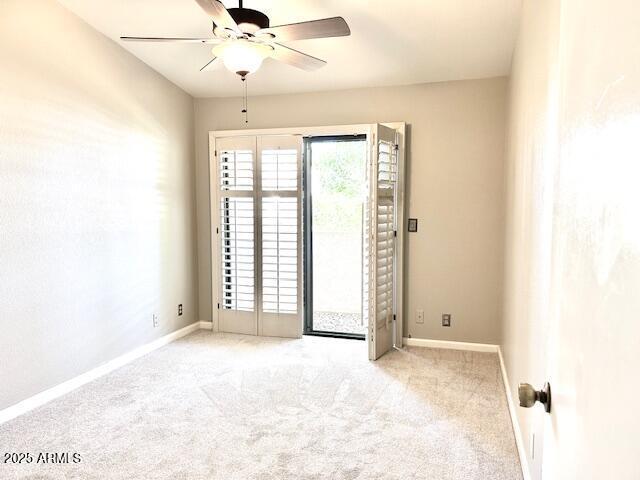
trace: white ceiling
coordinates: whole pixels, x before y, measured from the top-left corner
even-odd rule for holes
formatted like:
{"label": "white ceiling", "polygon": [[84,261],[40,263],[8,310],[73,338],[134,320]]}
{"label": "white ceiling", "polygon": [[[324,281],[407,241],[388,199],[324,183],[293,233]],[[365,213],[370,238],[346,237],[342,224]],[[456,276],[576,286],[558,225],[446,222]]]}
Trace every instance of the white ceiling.
{"label": "white ceiling", "polygon": [[[315,72],[306,72],[270,59],[249,80],[250,94],[273,94],[432,82],[508,75],[517,29],[521,0],[245,0],[244,6],[262,11],[270,17],[272,26],[335,16],[343,16],[351,28],[351,37],[297,41],[286,44],[327,61],[328,65]],[[119,40],[119,36],[211,36],[211,22],[194,0],[58,0],[64,5],[100,31],[195,97],[237,96],[241,94],[241,81],[218,62],[213,71],[199,72],[200,68],[211,59],[210,46],[195,44],[176,44],[126,43]],[[228,8],[238,7],[238,0],[222,0]]]}

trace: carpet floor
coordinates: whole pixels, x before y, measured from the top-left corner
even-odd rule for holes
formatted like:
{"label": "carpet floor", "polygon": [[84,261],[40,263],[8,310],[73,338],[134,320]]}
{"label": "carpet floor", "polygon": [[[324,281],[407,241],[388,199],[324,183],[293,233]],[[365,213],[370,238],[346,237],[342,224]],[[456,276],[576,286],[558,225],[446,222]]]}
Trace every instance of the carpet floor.
{"label": "carpet floor", "polygon": [[[375,363],[366,359],[366,342],[312,337],[291,340],[222,334],[199,331],[164,347],[26,415],[0,426],[0,453],[69,453],[69,463],[0,464],[0,479],[242,479],[346,479],[514,480],[522,478],[497,357],[492,354],[412,347],[387,354]],[[79,464],[71,461],[73,453],[80,454]]]}

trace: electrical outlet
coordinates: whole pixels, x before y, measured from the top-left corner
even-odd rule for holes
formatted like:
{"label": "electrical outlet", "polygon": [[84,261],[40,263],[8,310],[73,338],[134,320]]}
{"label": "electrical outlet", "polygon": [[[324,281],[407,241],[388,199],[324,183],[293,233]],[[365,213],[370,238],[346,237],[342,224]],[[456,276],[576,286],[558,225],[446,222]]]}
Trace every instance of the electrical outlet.
{"label": "electrical outlet", "polygon": [[442,326],[445,327],[450,327],[451,325],[451,314],[442,314]]}
{"label": "electrical outlet", "polygon": [[157,315],[155,314],[153,314],[153,327],[156,328],[159,326],[159,320]]}
{"label": "electrical outlet", "polygon": [[420,309],[419,308],[416,312],[415,320],[417,324],[423,324],[424,322],[424,310]]}
{"label": "electrical outlet", "polygon": [[180,304],[178,306],[178,316],[182,316],[183,312],[183,306],[184,305]]}

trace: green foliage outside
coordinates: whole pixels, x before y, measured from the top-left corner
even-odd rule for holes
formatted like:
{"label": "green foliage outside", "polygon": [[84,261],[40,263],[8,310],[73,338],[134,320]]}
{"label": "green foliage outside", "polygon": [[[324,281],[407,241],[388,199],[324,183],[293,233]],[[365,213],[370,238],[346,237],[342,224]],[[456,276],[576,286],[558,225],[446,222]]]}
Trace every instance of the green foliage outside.
{"label": "green foliage outside", "polygon": [[312,177],[313,224],[315,231],[321,232],[344,233],[356,233],[360,234],[362,226],[362,207],[365,196],[365,184],[364,180],[365,168],[366,142],[362,141],[352,142],[322,142],[313,144],[312,157],[313,166]]}

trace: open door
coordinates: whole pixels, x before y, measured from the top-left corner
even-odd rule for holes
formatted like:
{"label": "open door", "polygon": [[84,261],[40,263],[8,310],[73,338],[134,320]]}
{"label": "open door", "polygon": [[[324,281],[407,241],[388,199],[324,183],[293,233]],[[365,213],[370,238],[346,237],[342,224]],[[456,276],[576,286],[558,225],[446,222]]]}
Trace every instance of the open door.
{"label": "open door", "polygon": [[371,134],[371,154],[368,171],[369,179],[368,216],[365,228],[368,243],[365,256],[365,282],[367,286],[366,307],[368,311],[368,348],[370,360],[376,360],[394,347],[397,299],[396,299],[398,247],[397,227],[399,166],[398,157],[399,146],[397,130],[377,124]]}

